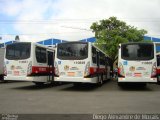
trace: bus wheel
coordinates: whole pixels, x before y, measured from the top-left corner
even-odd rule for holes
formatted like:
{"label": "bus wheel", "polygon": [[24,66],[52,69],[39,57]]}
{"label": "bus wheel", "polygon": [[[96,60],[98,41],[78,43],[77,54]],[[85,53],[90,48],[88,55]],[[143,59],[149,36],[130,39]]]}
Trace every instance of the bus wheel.
{"label": "bus wheel", "polygon": [[35,82],[34,81],[35,85],[39,86],[43,86],[44,84],[44,82]]}

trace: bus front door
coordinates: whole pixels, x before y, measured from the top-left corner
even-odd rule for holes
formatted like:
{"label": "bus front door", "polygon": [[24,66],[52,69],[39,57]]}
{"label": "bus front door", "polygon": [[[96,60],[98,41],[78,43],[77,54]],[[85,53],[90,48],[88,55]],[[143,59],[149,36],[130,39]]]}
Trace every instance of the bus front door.
{"label": "bus front door", "polygon": [[98,82],[100,82],[100,63],[99,56],[99,52],[97,50],[97,72]]}
{"label": "bus front door", "polygon": [[49,72],[47,80],[49,82],[53,82],[54,80],[54,52],[48,51],[48,64]]}

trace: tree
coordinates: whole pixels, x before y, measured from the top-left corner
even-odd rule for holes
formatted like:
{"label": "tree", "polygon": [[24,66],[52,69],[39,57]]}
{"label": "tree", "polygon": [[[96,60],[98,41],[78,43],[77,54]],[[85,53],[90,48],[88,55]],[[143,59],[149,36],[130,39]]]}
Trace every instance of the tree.
{"label": "tree", "polygon": [[91,26],[90,28],[95,32],[95,36],[97,40],[96,41],[96,45],[109,55],[114,62],[116,55],[117,57],[118,51],[118,46],[120,43],[133,42],[138,42],[143,41],[143,37],[147,32],[147,31],[143,29],[139,30],[136,27],[128,25],[123,21],[117,20],[117,18],[115,17],[110,17],[110,18],[105,20],[101,20],[98,22],[94,22]]}

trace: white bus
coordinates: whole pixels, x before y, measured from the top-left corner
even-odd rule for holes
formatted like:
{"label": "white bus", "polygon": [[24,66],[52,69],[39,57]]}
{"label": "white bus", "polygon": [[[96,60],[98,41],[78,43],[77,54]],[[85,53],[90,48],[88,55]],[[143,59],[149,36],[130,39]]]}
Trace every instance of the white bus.
{"label": "white bus", "polygon": [[156,48],[154,43],[140,43],[136,42],[138,43],[130,43],[120,44],[119,46],[118,65],[118,85],[123,85],[121,84],[129,82],[132,83],[141,83],[142,85],[146,85],[146,83],[156,83],[157,81],[157,73],[156,54]]}
{"label": "white bus", "polygon": [[3,72],[4,68],[3,70],[4,64],[4,53],[5,49],[4,48],[0,48],[0,80],[3,80],[4,74],[4,70]]}
{"label": "white bus", "polygon": [[102,84],[104,80],[110,79],[110,70],[109,57],[103,52],[91,43],[85,42],[68,42],[66,43],[62,43],[57,45],[55,55],[55,81],[64,82],[69,82],[77,84],[78,83],[97,83],[100,85]]}
{"label": "white bus", "polygon": [[41,85],[48,82],[52,82],[54,79],[54,49],[46,46],[35,43],[27,42],[16,42],[18,43],[13,43],[6,46],[5,57],[4,75],[5,74],[4,80],[23,81],[31,81],[35,83],[37,85]]}

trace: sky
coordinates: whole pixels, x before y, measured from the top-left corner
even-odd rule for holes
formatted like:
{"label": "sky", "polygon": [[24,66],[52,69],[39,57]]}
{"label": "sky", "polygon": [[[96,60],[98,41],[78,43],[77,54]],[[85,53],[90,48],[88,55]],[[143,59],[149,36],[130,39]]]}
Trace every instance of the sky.
{"label": "sky", "polygon": [[94,37],[94,33],[89,29],[93,22],[98,22],[99,20],[106,19],[113,16],[117,17],[117,19],[125,21],[129,25],[137,27],[139,29],[144,29],[148,31],[147,35],[149,36],[156,37],[160,38],[160,15],[159,11],[160,7],[160,0],[0,0],[0,34],[1,42],[5,42],[7,41],[14,40],[15,36],[19,35],[21,41],[29,41],[36,42],[47,39],[54,38],[63,40],[74,41],[83,39],[91,37]]}

